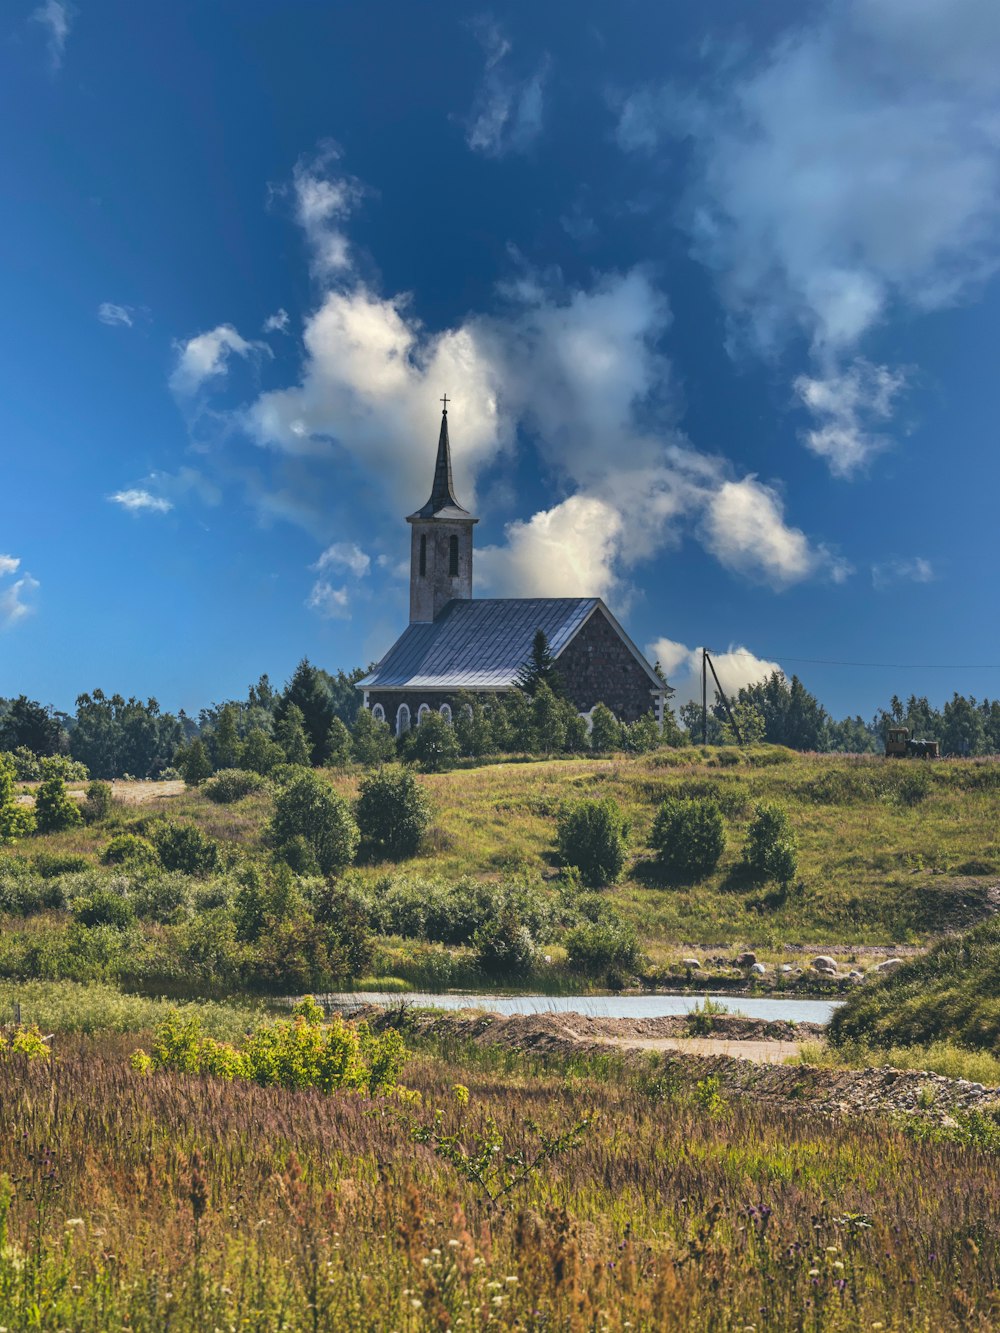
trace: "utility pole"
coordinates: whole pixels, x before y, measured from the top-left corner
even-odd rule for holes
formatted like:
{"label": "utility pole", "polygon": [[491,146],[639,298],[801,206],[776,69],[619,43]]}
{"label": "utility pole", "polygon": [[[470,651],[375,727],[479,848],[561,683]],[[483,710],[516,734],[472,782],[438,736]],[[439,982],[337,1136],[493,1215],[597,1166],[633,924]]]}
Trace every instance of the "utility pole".
{"label": "utility pole", "polygon": [[708,656],[707,649],[703,647],[702,654],[702,742],[703,746],[707,744],[708,725],[707,720],[707,662]]}

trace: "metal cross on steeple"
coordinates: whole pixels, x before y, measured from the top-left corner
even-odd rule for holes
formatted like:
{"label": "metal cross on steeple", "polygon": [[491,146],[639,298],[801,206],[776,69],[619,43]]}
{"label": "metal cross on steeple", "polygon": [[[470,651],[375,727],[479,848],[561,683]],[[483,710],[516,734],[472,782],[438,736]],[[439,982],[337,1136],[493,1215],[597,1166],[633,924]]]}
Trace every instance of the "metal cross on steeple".
{"label": "metal cross on steeple", "polygon": [[447,394],[445,394],[440,401],[442,401],[443,405],[443,410],[446,415],[447,412],[447,404],[449,400]]}

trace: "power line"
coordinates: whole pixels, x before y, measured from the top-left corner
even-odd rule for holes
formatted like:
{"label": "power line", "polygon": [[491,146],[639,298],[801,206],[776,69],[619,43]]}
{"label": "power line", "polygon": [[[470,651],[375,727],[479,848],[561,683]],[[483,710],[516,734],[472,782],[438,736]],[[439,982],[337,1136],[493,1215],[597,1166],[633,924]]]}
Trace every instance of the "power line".
{"label": "power line", "polygon": [[[1000,663],[988,664],[931,664],[867,662],[804,658],[787,655],[777,650],[772,650],[773,657],[783,662],[802,664],[827,665],[846,667],[884,669],[889,670],[1000,670]],[[757,657],[749,649],[732,649],[711,654],[716,657]]]}

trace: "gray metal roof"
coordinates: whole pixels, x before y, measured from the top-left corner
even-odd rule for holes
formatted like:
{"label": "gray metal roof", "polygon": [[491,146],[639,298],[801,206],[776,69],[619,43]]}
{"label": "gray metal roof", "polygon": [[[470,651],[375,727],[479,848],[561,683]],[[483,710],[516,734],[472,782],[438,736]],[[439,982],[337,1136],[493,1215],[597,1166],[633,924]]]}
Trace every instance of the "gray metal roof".
{"label": "gray metal roof", "polygon": [[411,624],[369,675],[357,684],[359,689],[425,688],[448,688],[495,689],[510,686],[529,655],[537,629],[544,630],[553,656],[558,656],[601,602],[599,598],[452,599],[434,622]]}

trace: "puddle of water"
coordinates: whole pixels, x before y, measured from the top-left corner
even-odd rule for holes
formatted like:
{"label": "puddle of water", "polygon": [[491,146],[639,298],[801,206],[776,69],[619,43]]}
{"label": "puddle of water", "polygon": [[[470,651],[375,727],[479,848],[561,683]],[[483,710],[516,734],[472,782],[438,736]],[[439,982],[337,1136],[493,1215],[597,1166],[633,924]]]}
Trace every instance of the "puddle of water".
{"label": "puddle of water", "polygon": [[[626,1018],[649,1018],[687,1014],[702,1004],[704,996],[696,995],[653,995],[626,996],[604,995],[573,996],[453,994],[357,992],[317,996],[332,1008],[349,1009],[368,1004],[391,1005],[403,1002],[419,1006],[447,1009],[475,1008],[504,1015],[521,1014],[571,1013],[597,1017]],[[709,999],[724,1006],[729,1013],[771,1021],[788,1020],[826,1024],[842,1002],[831,1001],[719,995],[712,995]]]}

